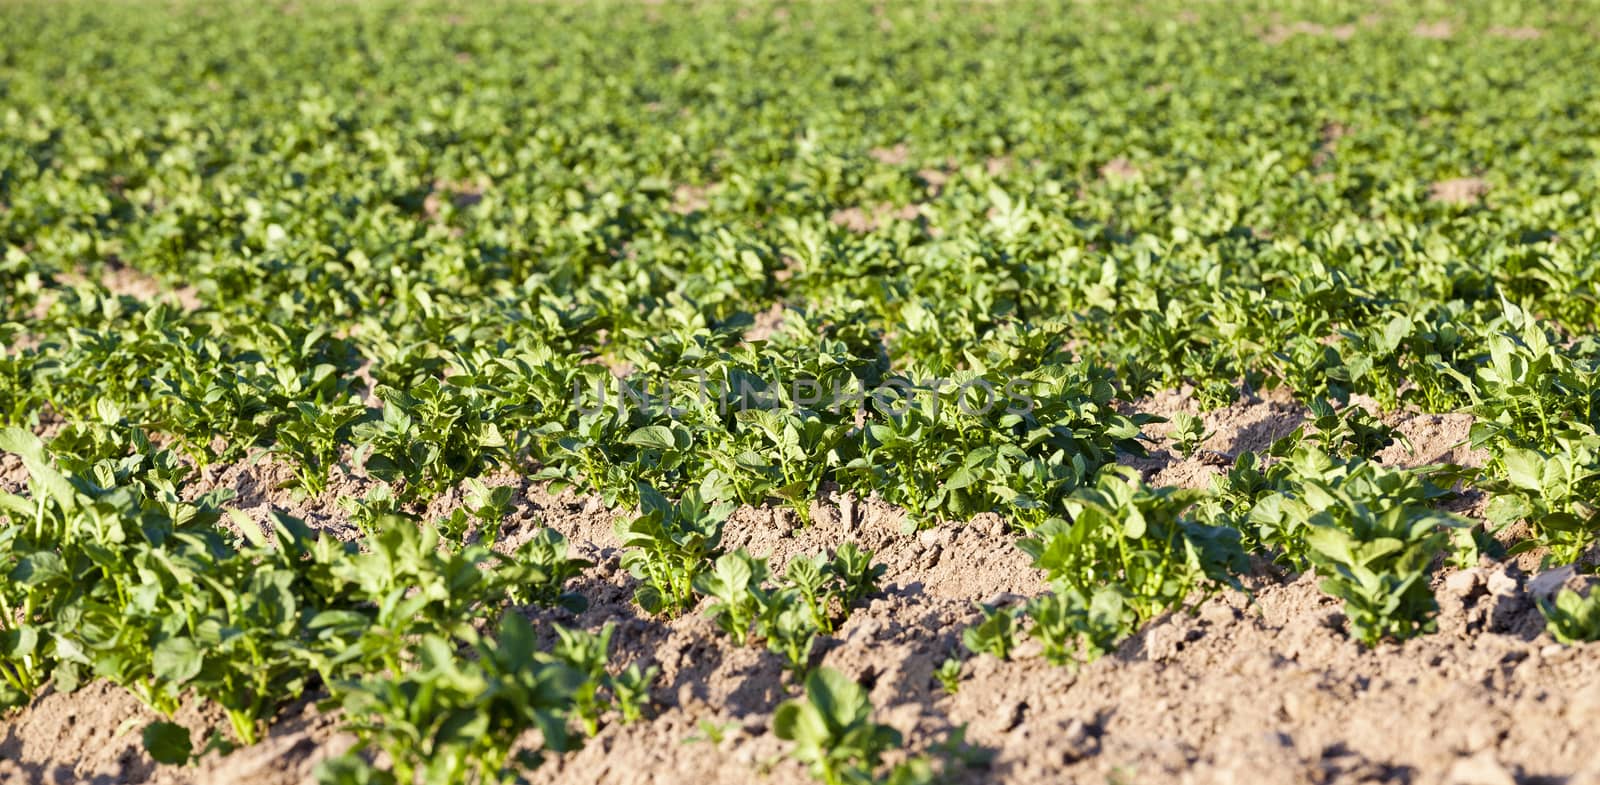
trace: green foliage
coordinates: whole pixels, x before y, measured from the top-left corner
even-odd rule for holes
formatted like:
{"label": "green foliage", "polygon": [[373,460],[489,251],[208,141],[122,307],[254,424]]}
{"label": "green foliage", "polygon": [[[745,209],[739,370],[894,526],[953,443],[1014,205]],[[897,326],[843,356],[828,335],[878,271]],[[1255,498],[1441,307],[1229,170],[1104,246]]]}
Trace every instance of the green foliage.
{"label": "green foliage", "polygon": [[492,545],[498,536],[501,520],[509,510],[514,489],[508,486],[489,487],[477,478],[469,478],[461,483],[463,493],[462,504],[451,511],[450,516],[438,523],[441,534],[450,540],[465,540],[474,535]]}
{"label": "green foliage", "polygon": [[1076,587],[1064,586],[1031,599],[1023,610],[1032,623],[1028,634],[1041,643],[1043,656],[1054,664],[1073,664],[1090,661],[1110,651],[1139,621],[1121,593],[1113,587],[1100,588],[1088,597]]}
{"label": "green foliage", "polygon": [[1173,419],[1174,425],[1170,435],[1180,454],[1185,458],[1192,457],[1203,442],[1213,434],[1206,430],[1203,418],[1184,412],[1178,412]]}
{"label": "green foliage", "polygon": [[[314,533],[298,520],[274,512],[267,531],[243,514],[232,513],[242,541],[232,545],[219,533],[217,509],[181,503],[183,475],[167,471],[168,462],[137,455],[99,459],[80,476],[81,460],[63,455],[64,473],[36,437],[13,429],[0,436],[33,477],[29,494],[0,496],[7,523],[0,531],[0,560],[11,578],[3,587],[0,665],[7,702],[23,703],[49,680],[58,691],[71,691],[90,677],[103,677],[127,688],[153,709],[171,715],[186,692],[221,707],[239,744],[253,744],[278,707],[303,694],[314,677],[330,685],[347,684],[376,668],[403,682],[417,676],[408,666],[438,665],[454,658],[452,641],[478,641],[470,620],[481,613],[495,613],[513,599],[578,608],[582,601],[562,588],[587,562],[567,558],[561,536],[546,529],[509,557],[479,545],[445,549],[434,531],[401,517],[380,517],[366,551]],[[148,727],[144,738],[153,758],[180,763],[194,754],[186,730],[162,721]],[[497,751],[456,741],[440,777],[457,777],[467,770],[496,772],[503,763]],[[612,689],[625,716],[637,716],[654,673],[633,668]],[[559,695],[559,709],[592,722],[594,703],[578,701],[584,682]],[[596,657],[571,656],[594,679]],[[99,485],[135,473],[113,492]],[[424,641],[422,661],[411,661],[419,638]],[[412,742],[389,740],[395,753]],[[525,633],[508,621],[510,635]]]}
{"label": "green foliage", "polygon": [[718,557],[712,569],[696,576],[694,590],[714,600],[706,611],[738,646],[750,642],[752,630],[771,650],[784,656],[790,672],[798,678],[808,672],[811,647],[817,635],[831,634],[860,600],[877,591],[876,580],[887,568],[871,563],[871,553],[847,542],[839,547],[831,559],[822,553],[812,557],[798,556],[790,560],[781,579],[773,582],[766,559],[752,557],[742,549]]}
{"label": "green foliage", "polygon": [[550,654],[557,660],[563,662],[582,675],[583,679],[572,694],[572,712],[582,724],[586,733],[591,736],[598,732],[600,717],[608,706],[601,692],[609,683],[609,676],[605,668],[610,647],[610,640],[615,628],[613,624],[607,624],[599,634],[556,626],[558,639]]}
{"label": "green foliage", "polygon": [[959,657],[951,656],[942,661],[934,674],[935,678],[947,694],[954,695],[959,691],[963,664]]}
{"label": "green foliage", "polygon": [[879,582],[887,569],[886,565],[872,563],[873,552],[861,549],[854,542],[846,542],[839,546],[824,572],[837,581],[837,598],[847,609],[861,600],[879,591]]}
{"label": "green foliage", "polygon": [[[1081,486],[1120,452],[1143,454],[1139,427],[1153,420],[1149,415],[1122,415],[1111,405],[1116,391],[1108,371],[1094,366],[1056,365],[1018,373],[990,387],[1004,386],[1009,398],[984,407],[978,402],[941,400],[939,390],[903,380],[872,399],[874,419],[866,426],[858,456],[842,467],[842,484],[864,495],[872,491],[905,508],[919,521],[940,517],[963,519],[987,510],[1007,510],[1026,520],[1041,520],[1063,495]],[[957,376],[954,381],[975,385],[985,379]]]}
{"label": "green foliage", "polygon": [[[454,646],[442,636],[424,636],[417,645],[418,668],[397,674],[377,675],[341,685],[342,707],[362,747],[386,752],[393,772],[373,773],[365,760],[352,752],[319,765],[318,781],[332,785],[363,782],[415,783],[419,777],[430,783],[498,782],[506,779],[511,745],[524,730],[538,729],[544,750],[565,751],[581,743],[569,728],[577,694],[589,686],[592,676],[563,656],[536,652],[534,629],[516,613],[506,613],[494,638],[479,638],[472,643],[473,658],[458,657]],[[521,765],[538,765],[540,750],[519,756]]]}
{"label": "green foliage", "polygon": [[768,649],[783,656],[790,674],[797,679],[804,676],[810,669],[810,653],[816,638],[821,632],[814,615],[801,596],[800,591],[792,587],[786,587],[773,594],[757,621],[757,631],[766,641]]}
{"label": "green foliage", "polygon": [[1282,561],[1299,569],[1314,565],[1323,574],[1322,591],[1344,600],[1353,634],[1369,647],[1385,637],[1403,639],[1433,629],[1432,617],[1437,609],[1429,583],[1435,557],[1444,549],[1457,519],[1430,506],[1445,493],[1414,472],[1389,470],[1361,458],[1338,459],[1312,447],[1301,447],[1270,470],[1276,491],[1262,497],[1250,513],[1249,521],[1257,527],[1261,544],[1275,550]]}
{"label": "green foliage", "polygon": [[653,489],[643,485],[640,490],[641,514],[630,522],[619,524],[619,535],[627,549],[623,556],[623,566],[643,582],[635,592],[635,600],[650,614],[676,614],[689,608],[693,600],[694,581],[718,549],[723,522],[732,509],[729,503],[707,504],[694,489],[676,503],[670,502]]}
{"label": "green foliage", "polygon": [[1308,439],[1303,425],[1274,445],[1274,452],[1281,454],[1295,446],[1309,441],[1328,454],[1344,457],[1374,458],[1378,452],[1404,438],[1395,428],[1385,423],[1362,407],[1351,405],[1338,410],[1326,398],[1316,397],[1308,405],[1311,416],[1308,421],[1312,431]]}
{"label": "green foliage", "polygon": [[1496,437],[1518,445],[1548,444],[1560,432],[1573,425],[1591,430],[1600,425],[1600,372],[1592,340],[1565,346],[1565,338],[1515,305],[1505,304],[1502,330],[1485,338],[1487,360],[1468,373],[1453,369],[1449,371],[1461,386],[1477,419],[1472,440],[1480,445]]}
{"label": "green foliage", "polygon": [[[1389,470],[1378,464],[1361,458],[1340,459],[1311,446],[1298,448],[1267,470],[1262,489],[1248,513],[1245,525],[1251,532],[1253,540],[1274,554],[1280,562],[1298,570],[1307,568],[1312,562],[1311,550],[1306,539],[1316,525],[1351,531],[1391,525],[1412,528],[1412,522],[1425,520],[1436,526],[1451,523],[1450,517],[1431,508],[1449,494],[1415,471]],[[1373,522],[1392,519],[1388,525]]]}
{"label": "green foliage", "polygon": [[496,569],[497,584],[503,586],[512,602],[523,605],[536,605],[561,607],[572,613],[580,613],[588,607],[588,599],[581,594],[566,589],[567,584],[584,570],[594,565],[591,561],[568,557],[568,543],[562,534],[550,528],[543,528],[535,531],[531,537],[513,553],[509,560],[502,561]]}
{"label": "green foliage", "polygon": [[189,730],[185,727],[174,723],[163,721],[149,723],[142,731],[142,742],[152,759],[159,763],[171,765],[181,765],[188,762],[194,752]]}
{"label": "green foliage", "polygon": [[867,694],[860,686],[839,672],[821,667],[805,678],[805,698],[789,700],[779,705],[773,717],[773,731],[779,739],[793,742],[792,757],[809,766],[814,775],[829,785],[842,785],[872,782],[883,753],[900,745],[901,735],[892,728],[873,722]]}
{"label": "green foliage", "polygon": [[1113,587],[1136,619],[1145,621],[1188,600],[1192,592],[1236,584],[1233,575],[1245,567],[1237,531],[1228,528],[1202,525],[1187,515],[1201,493],[1173,488],[1151,488],[1141,483],[1136,472],[1123,467],[1108,467],[1102,471],[1093,487],[1080,490],[1063,502],[1071,520],[1053,519],[1031,530],[1018,544],[1057,587],[1074,589],[1087,598],[1103,587]]}
{"label": "green foliage", "polygon": [[608,685],[622,720],[625,724],[639,721],[643,719],[650,703],[650,690],[660,673],[659,667],[654,665],[647,666],[642,668],[636,663],[628,666],[608,679]]}
{"label": "green foliage", "polygon": [[1333,572],[1319,584],[1325,593],[1343,600],[1354,635],[1369,647],[1385,637],[1404,639],[1435,628],[1432,618],[1438,606],[1427,583],[1430,564],[1445,542],[1444,533],[1435,531],[1436,521],[1427,518],[1402,521],[1398,510],[1393,510],[1373,525],[1352,531],[1323,525],[1306,534],[1314,562]]}
{"label": "green foliage", "polygon": [[354,402],[326,403],[298,400],[292,402],[292,414],[277,425],[273,450],[291,459],[295,470],[297,487],[307,496],[316,497],[326,490],[331,469],[335,466],[340,447],[348,442],[352,428],[369,414],[366,407]]}
{"label": "green foliage", "polygon": [[[1156,615],[1179,607],[1200,593],[1238,585],[1236,576],[1248,563],[1236,528],[1202,524],[1193,517],[1193,507],[1205,494],[1173,488],[1149,488],[1132,469],[1111,466],[1101,471],[1093,488],[1080,489],[1062,503],[1072,520],[1054,518],[1034,528],[1017,544],[1052,583],[1051,593],[1032,599],[1021,612],[1033,621],[1028,633],[1041,642],[1046,658],[1059,663],[1085,661],[1101,655]],[[994,651],[996,637],[991,635],[976,639]]]}
{"label": "green foliage", "polygon": [[970,651],[976,654],[988,653],[1002,660],[1009,659],[1011,652],[1015,645],[1015,635],[1017,611],[1012,608],[978,605],[982,620],[976,625],[966,628],[962,632],[962,644]]}
{"label": "green foliage", "polygon": [[693,581],[696,592],[712,597],[716,601],[707,609],[720,629],[731,636],[740,647],[747,643],[751,626],[756,618],[770,602],[769,595],[762,586],[768,578],[767,560],[753,558],[742,549],[718,557],[711,572],[698,574]]}
{"label": "green foliage", "polygon": [[384,402],[381,420],[361,425],[354,434],[357,446],[356,459],[370,475],[401,487],[399,498],[403,501],[425,500],[461,480],[474,476],[493,463],[507,443],[494,421],[493,412],[467,390],[428,377],[404,392],[390,387],[378,390]]}
{"label": "green foliage", "polygon": [[1569,589],[1563,589],[1553,598],[1539,598],[1539,608],[1547,620],[1547,629],[1560,643],[1569,644],[1600,640],[1600,594],[1593,591],[1585,596]]}
{"label": "green foliage", "polygon": [[1503,526],[1522,521],[1528,521],[1532,536],[1511,548],[1514,554],[1540,547],[1545,549],[1544,566],[1567,564],[1577,561],[1600,536],[1600,508],[1595,505],[1600,497],[1600,435],[1575,427],[1557,433],[1542,449],[1507,446],[1501,448],[1496,462],[1501,469],[1501,476],[1480,482],[1480,487],[1494,495],[1484,514],[1491,522]]}
{"label": "green foliage", "polygon": [[[0,669],[7,703],[23,703],[49,679],[62,691],[71,691],[92,675],[103,675],[131,688],[150,707],[169,714],[177,707],[179,688],[151,670],[161,643],[174,633],[172,621],[190,621],[186,614],[166,621],[166,603],[186,600],[177,588],[189,586],[223,550],[221,538],[208,526],[218,518],[215,510],[182,504],[171,484],[147,496],[148,486],[134,482],[107,489],[100,482],[116,483],[117,464],[109,459],[96,462],[86,475],[57,469],[39,438],[18,428],[0,432],[0,448],[19,457],[30,475],[30,490],[22,496],[0,492],[0,513],[7,519],[0,531],[0,568],[8,577],[0,587],[0,641],[4,646]],[[193,660],[188,658],[181,668],[193,669]]]}
{"label": "green foliage", "polygon": [[[391,751],[395,772],[340,757],[323,772],[336,782],[500,779],[514,731],[647,712],[651,668],[602,666],[605,634],[569,632],[557,654],[532,651],[522,629],[480,630],[512,606],[583,607],[569,584],[587,565],[546,529],[509,555],[495,550],[518,497],[483,477],[490,470],[572,486],[623,512],[624,561],[650,614],[684,613],[705,593],[728,636],[778,650],[796,676],[884,573],[851,544],[766,575],[756,558],[722,553],[721,522],[734,505],[782,505],[806,526],[825,488],[902,507],[913,526],[997,512],[1053,586],[1022,609],[991,614],[978,646],[1005,654],[1017,630],[1036,637],[1051,661],[1087,661],[1156,616],[1231,582],[1246,553],[1321,573],[1365,642],[1427,630],[1429,568],[1440,556],[1467,565],[1522,523],[1547,564],[1582,564],[1600,532],[1600,382],[1593,135],[1600,113],[1586,74],[1600,69],[1588,24],[1563,7],[1468,4],[1454,21],[1473,46],[1454,46],[1442,77],[1440,42],[1364,29],[1345,37],[1257,35],[1233,4],[1040,15],[1031,3],[788,4],[780,15],[716,0],[666,12],[644,4],[430,9],[387,0],[277,7],[17,1],[0,34],[0,404],[0,445],[27,469],[29,485],[0,491],[0,707],[106,678],[168,717],[186,698],[217,703],[240,743],[258,737],[284,702],[320,684],[356,703],[367,747]],[[1310,422],[1263,454],[1241,449],[1209,492],[1150,487],[1114,464],[1147,444],[1137,400],[1180,387],[1206,412],[1279,387],[1309,407]],[[1373,463],[1398,437],[1381,410],[1467,411],[1489,465],[1390,471]],[[225,514],[226,487],[267,478],[343,514],[362,536],[348,545],[283,514]],[[1492,532],[1458,527],[1436,508],[1461,479],[1489,494]],[[1286,24],[1342,24],[1365,10],[1292,1],[1274,8]],[[158,760],[189,759],[193,745],[162,719],[145,732]],[[836,776],[918,779],[916,767],[879,773],[862,745]],[[1173,443],[1189,456],[1207,439],[1202,419],[1177,417]],[[1588,613],[1564,595],[1546,610],[1576,638]],[[1386,29],[1436,20],[1437,8],[1386,7]],[[1489,23],[1540,29],[1537,42],[1497,38]],[[614,372],[647,396],[619,397]],[[372,478],[362,498],[328,496]]]}

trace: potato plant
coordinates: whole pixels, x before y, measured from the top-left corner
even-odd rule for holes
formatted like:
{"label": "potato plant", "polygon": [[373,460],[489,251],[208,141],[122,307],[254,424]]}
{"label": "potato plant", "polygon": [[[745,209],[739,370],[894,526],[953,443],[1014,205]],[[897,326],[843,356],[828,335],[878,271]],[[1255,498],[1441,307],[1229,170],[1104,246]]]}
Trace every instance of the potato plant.
{"label": "potato plant", "polygon": [[[672,626],[702,603],[728,646],[765,646],[790,673],[778,731],[825,782],[918,781],[922,768],[879,766],[901,740],[873,720],[862,689],[828,667],[853,611],[882,591],[913,595],[905,532],[881,532],[886,561],[850,543],[770,564],[723,541],[726,520],[740,506],[780,511],[797,526],[873,527],[863,507],[988,548],[1021,547],[1049,590],[994,609],[938,645],[1015,658],[1030,637],[1049,661],[1071,667],[1109,652],[1146,624],[1215,593],[1314,570],[1363,645],[1426,634],[1434,624],[1436,570],[1513,556],[1590,573],[1600,528],[1600,374],[1595,87],[1600,55],[1583,5],[1284,3],[1143,3],[1135,16],[1091,4],[1062,14],[1025,0],[958,7],[939,0],[868,4],[451,4],[389,0],[212,7],[192,1],[11,0],[0,40],[0,709],[25,712],[39,696],[106,680],[157,714],[139,733],[154,760],[173,765],[264,737],[287,702],[313,695],[340,711],[362,748],[323,766],[325,782],[501,781],[620,719],[648,719],[657,661],[614,658],[612,629],[583,617],[605,546],[542,527],[536,487],[579,496],[584,514],[613,517],[640,624]],[[1471,418],[1466,444],[1387,466],[1425,415]],[[1593,601],[1562,593],[1540,605],[1558,641],[1593,639]],[[1275,442],[1227,423],[1260,405],[1301,423]],[[186,701],[214,704],[227,724],[208,742],[174,723]],[[1161,395],[1180,390],[1168,451],[1148,452]],[[1443,506],[1482,493],[1482,518],[1463,522]],[[519,761],[515,738],[533,730],[544,745]],[[962,672],[954,659],[934,677],[953,692]],[[1406,33],[1445,22],[1456,41]]]}

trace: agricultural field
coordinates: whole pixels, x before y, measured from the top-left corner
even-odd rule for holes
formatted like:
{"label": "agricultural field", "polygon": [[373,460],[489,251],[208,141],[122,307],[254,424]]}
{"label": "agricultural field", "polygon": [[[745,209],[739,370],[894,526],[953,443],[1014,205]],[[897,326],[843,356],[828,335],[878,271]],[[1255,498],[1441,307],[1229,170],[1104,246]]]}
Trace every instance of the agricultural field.
{"label": "agricultural field", "polygon": [[0,783],[541,783],[928,785],[935,783],[1600,783],[1600,126],[1600,4],[1415,2],[579,2],[0,0]]}

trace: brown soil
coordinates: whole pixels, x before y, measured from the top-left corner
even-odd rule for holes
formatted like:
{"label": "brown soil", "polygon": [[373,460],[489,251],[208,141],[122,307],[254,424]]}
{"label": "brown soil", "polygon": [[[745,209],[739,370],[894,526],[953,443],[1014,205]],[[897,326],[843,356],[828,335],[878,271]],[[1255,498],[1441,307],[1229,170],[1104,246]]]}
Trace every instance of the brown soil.
{"label": "brown soil", "polygon": [[1437,21],[1429,23],[1420,23],[1413,28],[1411,34],[1416,37],[1435,40],[1446,40],[1451,38],[1455,31],[1454,26],[1448,21]]}
{"label": "brown soil", "polygon": [[1429,189],[1431,201],[1450,204],[1473,205],[1479,203],[1489,190],[1488,182],[1472,176],[1441,181],[1432,184]]}
{"label": "brown soil", "polygon": [[[492,184],[484,179],[475,181],[435,181],[430,191],[424,199],[422,207],[423,215],[430,220],[436,219],[442,214],[446,202],[457,210],[466,210],[482,202],[485,194]],[[470,62],[471,55],[463,53],[457,56],[458,62]]]}
{"label": "brown soil", "polygon": [[681,215],[686,215],[705,210],[709,205],[709,198],[715,187],[711,185],[701,186],[686,184],[680,184],[673,191],[673,201],[669,209]]}
{"label": "brown soil", "polygon": [[1336,156],[1337,149],[1339,140],[1350,134],[1350,128],[1339,122],[1330,122],[1324,124],[1319,134],[1319,141],[1312,155],[1311,163],[1314,168],[1320,168],[1324,166]]}
{"label": "brown soil", "polygon": [[1533,27],[1510,27],[1496,26],[1490,27],[1487,31],[1490,36],[1514,40],[1536,40],[1543,36],[1543,30]]}
{"label": "brown soil", "polygon": [[1098,172],[1102,179],[1117,181],[1123,181],[1135,179],[1140,173],[1138,166],[1126,159],[1120,157],[1112,159],[1099,167]]}
{"label": "brown soil", "polygon": [[875,148],[869,151],[869,156],[878,162],[886,165],[895,166],[904,164],[911,159],[910,149],[906,144],[901,143],[889,148]]}
{"label": "brown soil", "polygon": [[754,315],[752,324],[744,332],[742,338],[745,343],[755,343],[769,340],[782,329],[787,309],[782,303],[777,303]]}
{"label": "brown soil", "polygon": [[[27,709],[0,722],[0,782],[65,783],[88,782],[148,782],[155,776],[158,766],[143,753],[140,734],[145,725],[160,717],[142,706],[133,695],[104,682],[93,683],[69,695],[47,690]],[[180,710],[172,720],[188,728],[197,743],[205,738],[209,728],[228,727],[220,711],[193,703]]]}
{"label": "brown soil", "polygon": [[1331,26],[1303,21],[1298,21],[1285,24],[1279,23],[1271,25],[1260,35],[1264,42],[1274,45],[1282,44],[1297,36],[1320,37],[1327,37],[1342,41],[1351,39],[1357,32],[1357,25],[1350,24]]}
{"label": "brown soil", "polygon": [[885,202],[871,208],[851,207],[840,209],[830,215],[831,222],[856,233],[868,233],[894,221],[913,221],[923,214],[919,205],[896,206]]}
{"label": "brown soil", "polygon": [[[856,610],[833,636],[819,640],[813,659],[868,684],[878,719],[902,731],[912,752],[928,752],[964,725],[969,743],[990,760],[973,768],[948,758],[945,766],[956,782],[1410,783],[1493,784],[1520,782],[1600,783],[1600,644],[1563,648],[1546,636],[1532,594],[1581,579],[1531,576],[1516,565],[1491,563],[1438,576],[1439,632],[1365,651],[1345,635],[1338,603],[1319,593],[1314,576],[1256,575],[1242,592],[1226,592],[1154,622],[1112,654],[1077,670],[1047,665],[1027,643],[1008,662],[985,656],[967,659],[959,692],[947,695],[931,674],[959,645],[960,630],[977,619],[974,603],[1013,603],[1045,589],[998,515],[905,535],[901,512],[874,499],[856,499],[825,488],[805,528],[787,508],[755,507],[739,509],[726,526],[725,545],[772,557],[774,567],[854,540],[887,566],[883,593]],[[620,566],[615,512],[594,499],[550,490],[504,470],[486,481],[518,488],[501,544],[513,548],[543,524],[563,532],[579,555],[596,562],[575,585],[592,603],[584,613],[538,612],[538,620],[593,629],[615,622],[614,661],[658,664],[655,716],[633,726],[611,721],[580,751],[551,758],[530,776],[538,784],[811,782],[769,730],[773,707],[792,694],[779,657],[756,646],[736,647],[699,611],[669,621],[647,617],[630,600],[635,581]],[[184,769],[156,769],[140,749],[139,730],[152,717],[124,692],[98,683],[71,695],[48,694],[0,722],[0,782],[207,783],[274,785],[308,782],[315,763],[352,743],[309,699],[286,708],[263,744]],[[1268,395],[1202,414],[1212,435],[1193,459],[1177,458],[1158,424],[1150,458],[1127,459],[1154,482],[1203,487],[1228,455],[1263,448],[1301,423],[1306,413],[1287,398]],[[317,500],[298,500],[274,488],[285,469],[265,460],[211,472],[204,487],[233,487],[243,508],[258,518],[268,504],[286,508],[344,537],[352,530],[334,498],[366,492],[367,480],[345,480]],[[1401,412],[1385,415],[1413,444],[1391,447],[1381,458],[1394,466],[1483,459],[1462,446],[1470,418]],[[1137,409],[1159,414],[1199,411],[1190,393],[1177,391],[1138,402]],[[177,718],[199,738],[226,723],[204,710],[186,708]],[[429,507],[440,516],[461,500],[452,492]]]}
{"label": "brown soil", "polygon": [[[196,287],[178,282],[166,282],[112,258],[94,274],[92,279],[113,296],[129,297],[149,304],[168,303],[184,311],[198,310],[202,305]],[[57,276],[58,283],[71,287],[87,284],[91,278],[86,270],[76,269],[63,272]],[[30,315],[30,320],[41,319],[56,299],[55,291],[40,292],[39,302]]]}

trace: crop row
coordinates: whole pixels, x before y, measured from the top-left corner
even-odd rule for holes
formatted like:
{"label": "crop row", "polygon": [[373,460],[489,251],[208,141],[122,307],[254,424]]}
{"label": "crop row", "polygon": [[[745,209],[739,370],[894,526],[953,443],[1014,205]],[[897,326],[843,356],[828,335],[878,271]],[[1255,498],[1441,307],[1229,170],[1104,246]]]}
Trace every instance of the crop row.
{"label": "crop row", "polygon": [[[1442,9],[1319,3],[1120,9],[1038,3],[734,4],[308,3],[285,7],[9,2],[0,54],[0,449],[30,477],[0,498],[0,705],[109,679],[167,718],[144,729],[150,755],[170,764],[257,741],[288,702],[314,697],[336,707],[361,746],[321,768],[327,783],[496,781],[652,710],[653,666],[612,656],[612,629],[565,626],[586,602],[570,585],[590,567],[551,529],[510,550],[499,538],[513,495],[483,481],[494,470],[578,489],[615,514],[637,606],[661,619],[704,609],[731,646],[766,646],[787,664],[789,695],[771,721],[796,758],[829,784],[934,779],[935,761],[889,754],[903,739],[873,718],[863,689],[813,656],[886,577],[853,543],[784,564],[722,544],[723,521],[737,506],[782,506],[805,526],[828,490],[894,504],[915,528],[997,512],[1051,589],[1016,606],[985,607],[962,637],[969,655],[1008,657],[1030,635],[1048,660],[1072,667],[1109,651],[1149,622],[1265,568],[1316,572],[1364,646],[1429,633],[1437,610],[1430,582],[1442,568],[1519,555],[1590,570],[1600,526],[1600,257],[1596,82],[1569,76],[1600,70],[1585,4],[1453,8],[1456,41],[1410,33]],[[1208,489],[1159,488],[1117,462],[1156,446],[1144,400],[1182,386],[1207,410],[1282,387],[1309,413],[1305,426],[1258,452],[1236,448]],[[361,536],[348,544],[278,511],[249,516],[198,475],[256,460],[284,468],[307,504],[342,508]],[[1377,459],[1399,436],[1378,411],[1469,412],[1485,465],[1394,468]],[[1600,595],[1541,600],[1552,633],[1565,643],[1600,638]],[[229,731],[194,740],[171,716],[188,699],[220,706]],[[1188,457],[1207,444],[1205,419],[1175,416],[1167,446]],[[1467,492],[1488,497],[1481,520],[1442,511]],[[949,690],[961,688],[963,654],[937,672]],[[460,505],[430,518],[429,503],[459,491]],[[373,487],[361,498],[340,496],[350,477]]]}
{"label": "crop row", "polygon": [[[193,471],[174,454],[114,425],[100,426],[100,443],[120,446],[100,456],[50,455],[40,439],[18,428],[4,432],[4,448],[21,459],[32,478],[27,494],[0,496],[9,523],[0,539],[0,565],[11,579],[1,591],[0,667],[7,703],[24,705],[47,683],[62,692],[99,677],[126,687],[154,710],[170,714],[187,694],[217,703],[231,720],[232,737],[208,739],[207,748],[254,743],[262,726],[286,703],[320,686],[367,746],[387,752],[399,782],[422,772],[431,782],[499,775],[521,731],[538,728],[544,749],[570,749],[613,708],[625,723],[648,712],[652,668],[607,669],[610,627],[598,633],[554,627],[556,642],[547,652],[536,649],[534,629],[516,609],[542,605],[581,611],[586,601],[562,587],[589,565],[568,557],[562,536],[546,529],[509,555],[492,549],[494,515],[471,540],[440,540],[457,526],[373,512],[359,548],[275,513],[268,530],[210,497],[182,502]],[[1057,514],[1029,526],[1019,543],[1053,587],[1021,608],[984,607],[982,621],[963,635],[970,651],[1008,657],[1023,623],[1050,660],[1064,664],[1092,660],[1157,616],[1239,581],[1251,554],[1324,575],[1323,591],[1344,601],[1352,635],[1369,645],[1430,631],[1436,607],[1428,581],[1442,554],[1467,566],[1498,544],[1470,522],[1436,510],[1459,467],[1391,470],[1369,459],[1389,438],[1372,438],[1360,408],[1337,412],[1328,413],[1259,454],[1245,452],[1208,492],[1149,487],[1132,470],[1108,465],[1088,485],[1061,496]],[[793,559],[781,576],[771,575],[765,559],[721,549],[721,525],[733,504],[707,502],[692,488],[675,502],[642,484],[639,514],[618,526],[639,606],[649,614],[681,614],[710,597],[706,611],[736,646],[760,641],[787,660],[794,680],[812,690],[841,690],[834,675],[810,682],[813,641],[832,632],[854,604],[877,591],[883,568],[849,543],[830,556]],[[844,743],[869,770],[880,754],[880,730],[853,741],[812,737],[833,725],[790,729],[794,710],[780,710],[778,733],[797,740],[802,759]],[[1543,607],[1562,640],[1595,639],[1597,601],[1564,594]],[[145,732],[153,756],[180,763],[194,754],[186,729],[160,721]],[[352,754],[326,764],[322,776],[336,783],[380,775]],[[836,776],[832,758],[813,761],[828,778]],[[233,520],[233,538],[217,525],[225,514]],[[498,629],[486,634],[481,621],[499,617]],[[942,677],[958,687],[960,664]],[[519,766],[538,760],[525,750]]]}

